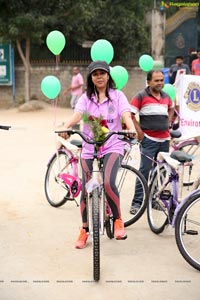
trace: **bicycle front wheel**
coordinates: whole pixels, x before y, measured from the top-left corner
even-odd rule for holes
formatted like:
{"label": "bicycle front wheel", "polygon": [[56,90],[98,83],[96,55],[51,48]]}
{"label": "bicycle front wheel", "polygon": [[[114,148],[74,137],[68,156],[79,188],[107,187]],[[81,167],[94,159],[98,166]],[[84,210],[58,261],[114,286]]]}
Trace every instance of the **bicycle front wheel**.
{"label": "bicycle front wheel", "polygon": [[92,193],[92,211],[93,231],[93,277],[95,281],[99,281],[100,277],[100,240],[99,221],[100,221],[99,216],[99,201],[100,203],[99,194],[99,190],[97,187]]}
{"label": "bicycle front wheel", "polygon": [[113,217],[108,216],[106,220],[105,221],[105,225],[106,233],[109,239],[110,237],[110,239],[114,238],[114,222]]}
{"label": "bicycle front wheel", "polygon": [[194,182],[196,178],[196,174],[198,173],[200,164],[200,147],[198,142],[194,140],[193,141],[189,141],[188,139],[188,141],[183,143],[183,144],[178,150],[184,151],[185,153],[189,154],[192,158],[193,165],[191,171],[191,175],[190,172],[190,166],[189,166],[186,164],[185,163],[184,170],[183,185],[186,186],[191,186]]}
{"label": "bicycle front wheel", "polygon": [[[153,175],[149,188],[149,199],[147,207],[147,216],[149,225],[151,229],[154,233],[159,234],[163,231],[165,227],[168,223],[168,211],[163,202],[157,194],[159,187],[159,177],[160,179],[160,184],[162,185],[167,174],[167,171],[164,164],[160,167],[159,174],[157,170]],[[170,192],[171,188],[170,183],[169,184],[168,189]]]}
{"label": "bicycle front wheel", "polygon": [[187,201],[183,206],[179,212],[175,224],[175,232],[176,242],[179,250],[184,259],[188,262],[191,266],[200,271],[200,192],[192,196]]}
{"label": "bicycle front wheel", "polygon": [[63,181],[59,176],[61,174],[66,173],[66,174],[71,172],[72,168],[72,166],[69,161],[69,157],[64,150],[59,150],[51,159],[48,165],[45,177],[45,184],[44,182],[45,190],[45,194],[48,201],[51,206],[55,207],[59,207],[66,203],[66,202],[69,198],[69,191],[67,187]]}
{"label": "bicycle front wheel", "polygon": [[[121,212],[125,227],[129,226],[138,220],[143,214],[147,205],[148,193],[148,187],[147,182],[142,174],[136,169],[128,165],[120,165],[122,166],[118,169],[117,178],[117,185],[120,197]],[[135,190],[137,184],[138,188],[137,191],[138,191],[137,195],[140,199],[140,204],[137,211],[134,215],[130,213],[131,206],[135,198]]]}

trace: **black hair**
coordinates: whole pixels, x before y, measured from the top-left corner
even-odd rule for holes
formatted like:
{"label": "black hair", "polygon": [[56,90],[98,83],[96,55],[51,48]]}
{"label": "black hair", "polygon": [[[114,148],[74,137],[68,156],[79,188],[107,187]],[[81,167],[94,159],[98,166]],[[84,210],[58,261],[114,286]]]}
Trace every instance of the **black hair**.
{"label": "black hair", "polygon": [[[87,78],[86,87],[86,93],[89,99],[92,100],[92,96],[96,94],[97,94],[97,98],[98,96],[98,92],[95,88],[95,86],[92,80],[92,74],[88,74]],[[110,100],[111,100],[109,96],[109,89],[116,89],[115,83],[110,75],[109,74],[109,78],[107,83],[106,92],[106,97]]]}
{"label": "black hair", "polygon": [[152,70],[148,72],[147,75],[147,81],[153,80],[152,79],[153,73],[162,73],[164,76],[164,72],[161,70]]}
{"label": "black hair", "polygon": [[183,56],[179,55],[178,57],[177,55],[175,59],[182,59],[183,61]]}

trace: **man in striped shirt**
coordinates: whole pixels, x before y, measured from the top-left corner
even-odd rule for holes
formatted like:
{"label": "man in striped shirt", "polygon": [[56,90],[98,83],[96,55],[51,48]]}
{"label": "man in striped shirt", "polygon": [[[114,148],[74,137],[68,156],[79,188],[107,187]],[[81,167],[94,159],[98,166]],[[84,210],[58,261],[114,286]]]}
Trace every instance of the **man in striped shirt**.
{"label": "man in striped shirt", "polygon": [[[164,75],[161,71],[153,70],[147,73],[147,82],[148,86],[144,90],[140,92],[132,99],[130,103],[132,107],[133,119],[134,124],[137,131],[138,138],[141,142],[141,151],[144,155],[141,154],[140,171],[148,181],[149,172],[151,168],[152,164],[152,160],[144,156],[147,155],[151,158],[156,158],[159,151],[168,152],[169,150],[169,142],[170,140],[169,125],[173,118],[174,110],[174,104],[169,96],[164,92],[162,90],[164,86]],[[136,214],[140,206],[142,201],[139,195],[139,184],[137,184],[134,198],[132,203],[130,213]],[[139,122],[136,121],[135,115],[139,112]]]}

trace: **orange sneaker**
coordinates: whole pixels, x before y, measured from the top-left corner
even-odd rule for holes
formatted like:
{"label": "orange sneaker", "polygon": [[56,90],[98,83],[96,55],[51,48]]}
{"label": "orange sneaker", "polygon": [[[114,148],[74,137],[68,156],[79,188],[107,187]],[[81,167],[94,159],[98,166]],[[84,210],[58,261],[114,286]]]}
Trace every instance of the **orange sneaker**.
{"label": "orange sneaker", "polygon": [[114,236],[117,240],[126,239],[127,237],[124,227],[124,224],[121,218],[117,219],[116,219],[114,223]]}
{"label": "orange sneaker", "polygon": [[84,248],[86,247],[86,243],[89,235],[86,231],[86,230],[82,228],[80,231],[80,234],[77,241],[76,240],[75,248],[80,249]]}

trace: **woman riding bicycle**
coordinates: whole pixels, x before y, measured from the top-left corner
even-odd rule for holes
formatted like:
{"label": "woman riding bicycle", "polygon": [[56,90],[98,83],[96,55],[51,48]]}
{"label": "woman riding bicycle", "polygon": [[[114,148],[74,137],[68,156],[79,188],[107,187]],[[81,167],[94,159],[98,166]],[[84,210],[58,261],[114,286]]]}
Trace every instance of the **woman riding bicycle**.
{"label": "woman riding bicycle", "polygon": [[[68,129],[78,123],[82,118],[85,113],[89,114],[91,118],[96,117],[96,118],[103,117],[107,124],[109,131],[113,131],[122,130],[122,120],[129,131],[136,132],[131,116],[131,109],[128,101],[123,92],[115,89],[115,85],[110,75],[110,69],[108,64],[104,61],[95,61],[90,64],[88,68],[87,87],[86,91],[79,99],[73,114],[70,119],[68,119],[64,126],[64,129]],[[121,240],[127,237],[121,215],[119,194],[115,182],[117,171],[121,163],[124,152],[124,142],[119,139],[117,135],[113,135],[103,146],[101,149],[101,156],[103,160],[103,174],[104,186],[106,197],[113,214],[114,220],[114,234],[115,238]],[[86,194],[85,185],[91,177],[92,169],[92,165],[94,154],[94,146],[83,142],[81,157],[81,162],[83,171],[82,184],[82,193],[80,202],[80,206],[82,219],[82,227],[77,241],[75,245],[76,248],[81,249],[85,247],[88,237],[88,231],[86,203]],[[85,135],[92,137],[93,135],[89,126],[84,123],[83,128]]]}

